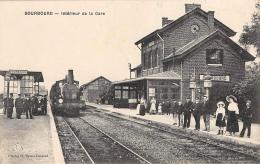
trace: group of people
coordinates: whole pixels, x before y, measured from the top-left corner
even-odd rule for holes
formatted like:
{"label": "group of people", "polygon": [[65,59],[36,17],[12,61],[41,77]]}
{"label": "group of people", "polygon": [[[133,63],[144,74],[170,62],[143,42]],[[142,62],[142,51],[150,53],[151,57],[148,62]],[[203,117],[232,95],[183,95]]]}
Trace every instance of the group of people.
{"label": "group of people", "polygon": [[4,98],[4,114],[8,115],[7,116],[7,118],[12,119],[13,117],[13,110],[15,107],[16,111],[16,117],[17,119],[21,119],[21,115],[24,114],[25,114],[27,119],[33,119],[33,115],[38,115],[38,108],[41,108],[42,114],[46,115],[47,113],[47,97],[45,96],[41,97],[43,98],[38,98],[36,94],[31,96],[29,94],[25,94],[25,96],[21,98],[21,94],[18,94],[18,96],[14,101],[13,95],[11,92],[9,96],[10,97]]}
{"label": "group of people", "polygon": [[189,128],[190,124],[191,116],[193,115],[195,122],[195,130],[200,130],[200,121],[202,116],[205,126],[204,131],[210,131],[210,120],[212,111],[215,111],[216,119],[216,124],[215,124],[218,128],[218,135],[223,135],[227,130],[231,136],[234,136],[236,132],[239,132],[238,116],[242,116],[243,126],[240,136],[243,137],[246,129],[248,129],[247,137],[250,137],[251,133],[251,127],[253,111],[251,106],[252,102],[249,100],[246,101],[246,105],[243,109],[239,110],[238,105],[237,98],[232,95],[226,97],[226,103],[223,101],[219,101],[216,105],[216,110],[211,110],[211,106],[207,96],[203,96],[202,102],[199,98],[196,98],[195,102],[191,101],[190,97],[186,97],[186,101],[184,104],[180,101],[178,102],[174,99],[171,101],[173,102],[167,101],[159,103],[158,104],[154,97],[153,97],[150,102],[149,108],[146,101],[143,96],[138,105],[139,114],[144,116],[147,111],[150,114],[165,114],[169,115],[171,112],[175,123],[172,124],[185,128]]}

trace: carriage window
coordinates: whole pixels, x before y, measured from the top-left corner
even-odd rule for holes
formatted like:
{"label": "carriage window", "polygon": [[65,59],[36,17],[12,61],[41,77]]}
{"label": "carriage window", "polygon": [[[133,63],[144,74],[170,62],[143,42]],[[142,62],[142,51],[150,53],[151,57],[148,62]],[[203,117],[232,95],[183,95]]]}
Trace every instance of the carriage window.
{"label": "carriage window", "polygon": [[223,63],[223,49],[207,49],[206,52],[206,64],[209,65],[222,65]]}

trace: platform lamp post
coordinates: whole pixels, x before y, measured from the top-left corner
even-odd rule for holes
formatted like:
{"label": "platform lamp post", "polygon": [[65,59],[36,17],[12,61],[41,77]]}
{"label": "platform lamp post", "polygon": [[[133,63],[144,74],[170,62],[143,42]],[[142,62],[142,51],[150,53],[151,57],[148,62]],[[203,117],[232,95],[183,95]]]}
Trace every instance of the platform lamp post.
{"label": "platform lamp post", "polygon": [[212,86],[212,79],[211,81],[212,77],[208,72],[207,72],[205,76],[204,77],[204,83],[205,93],[206,91],[205,95],[209,98],[209,88],[213,87]]}
{"label": "platform lamp post", "polygon": [[195,95],[196,83],[195,74],[192,74],[190,78],[190,87],[189,87],[191,90],[191,101],[194,102],[195,102]]}

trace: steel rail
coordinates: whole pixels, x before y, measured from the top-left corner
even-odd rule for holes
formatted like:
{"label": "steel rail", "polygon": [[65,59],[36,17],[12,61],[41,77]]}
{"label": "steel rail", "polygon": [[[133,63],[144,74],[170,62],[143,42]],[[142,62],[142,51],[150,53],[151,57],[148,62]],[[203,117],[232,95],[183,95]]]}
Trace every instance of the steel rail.
{"label": "steel rail", "polygon": [[[199,152],[195,150],[189,149],[186,147],[180,144],[176,143],[176,145],[180,146],[186,150],[194,153],[199,155],[200,156],[207,158],[216,162],[217,163],[223,163],[223,162],[215,158],[205,154]],[[168,141],[164,140],[166,142],[170,144],[174,144]],[[145,124],[140,123],[141,125],[145,126]],[[138,122],[132,121],[133,122],[140,124]],[[116,117],[122,119],[124,119],[116,116],[115,116]],[[85,121],[84,118],[83,120]],[[150,127],[153,128],[155,127]],[[112,116],[114,116],[113,114]]]}
{"label": "steel rail", "polygon": [[120,142],[115,139],[111,136],[95,126],[84,119],[80,117],[79,117],[80,119],[84,121],[84,122],[88,124],[92,127],[97,130],[101,133],[109,138],[118,144],[122,147],[124,148],[139,158],[143,161],[148,164],[153,164],[146,159],[137,153],[126,146]]}
{"label": "steel rail", "polygon": [[[152,125],[150,125],[136,121],[130,118],[122,118],[122,115],[121,117],[119,116],[114,115],[118,113],[113,113],[105,112],[101,111],[104,113],[106,113],[112,116],[119,118],[123,120],[128,120],[135,123],[145,126],[153,128],[164,132],[172,134],[186,138],[200,142],[206,143],[206,144],[221,148],[231,151],[235,152],[236,153],[244,155],[244,156],[253,158],[257,160],[258,161],[260,160],[256,157],[250,154],[248,154],[244,152],[239,151],[231,148],[216,144],[212,143],[210,143],[204,140],[200,140],[192,137],[191,136],[187,136],[179,133],[166,130]],[[216,160],[222,163],[225,161]],[[99,109],[94,109],[97,110]],[[147,121],[149,121],[148,119]],[[214,158],[213,156],[212,158]]]}
{"label": "steel rail", "polygon": [[66,120],[66,118],[65,120],[62,116],[62,118],[67,126],[68,126],[70,131],[71,131],[73,135],[76,139],[84,151],[85,153],[88,157],[92,164],[96,164],[95,163],[92,158],[87,151],[84,146],[83,146],[74,132],[71,127]]}

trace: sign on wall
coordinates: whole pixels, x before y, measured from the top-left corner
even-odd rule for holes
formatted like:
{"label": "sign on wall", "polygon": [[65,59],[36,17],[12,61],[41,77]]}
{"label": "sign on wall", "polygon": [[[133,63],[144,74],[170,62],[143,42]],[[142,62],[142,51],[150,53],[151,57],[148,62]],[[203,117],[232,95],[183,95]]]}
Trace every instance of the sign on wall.
{"label": "sign on wall", "polygon": [[149,88],[149,97],[154,97],[155,95],[155,88]]}
{"label": "sign on wall", "polygon": [[[221,81],[230,82],[230,76],[228,75],[211,75],[211,80],[214,81]],[[206,75],[200,75],[200,80],[204,80],[204,76]]]}
{"label": "sign on wall", "polygon": [[18,74],[25,75],[29,72],[26,70],[9,70],[9,73],[12,74]]}

